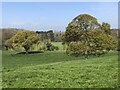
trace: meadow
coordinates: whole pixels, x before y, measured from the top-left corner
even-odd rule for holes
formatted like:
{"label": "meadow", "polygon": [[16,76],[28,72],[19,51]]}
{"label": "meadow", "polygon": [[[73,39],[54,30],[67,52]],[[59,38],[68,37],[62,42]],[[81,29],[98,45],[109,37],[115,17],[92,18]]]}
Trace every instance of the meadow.
{"label": "meadow", "polygon": [[2,76],[3,80],[2,84],[3,88],[114,88],[118,87],[118,52],[112,51],[105,55],[103,55],[100,57],[92,56],[88,59],[85,59],[83,56],[77,57],[70,56],[66,55],[64,51],[60,50],[58,51],[48,51],[44,53],[37,54],[23,55],[15,55],[14,52],[8,51],[3,51],[3,59],[2,63],[3,67],[3,72]]}

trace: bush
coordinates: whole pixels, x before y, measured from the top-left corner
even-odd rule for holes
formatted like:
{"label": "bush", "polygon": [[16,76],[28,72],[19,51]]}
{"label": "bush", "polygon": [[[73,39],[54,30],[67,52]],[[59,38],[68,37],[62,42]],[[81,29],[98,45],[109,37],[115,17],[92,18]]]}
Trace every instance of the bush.
{"label": "bush", "polygon": [[50,46],[50,51],[54,51],[54,49],[55,49],[53,45]]}
{"label": "bush", "polygon": [[55,51],[56,50],[59,50],[58,46],[54,46]]}
{"label": "bush", "polygon": [[46,43],[47,50],[50,51],[59,50],[59,48],[58,47],[53,45],[54,44],[48,43]]}
{"label": "bush", "polygon": [[85,49],[84,44],[80,42],[70,42],[70,43],[67,48],[66,52],[68,55],[72,55],[77,56],[85,54],[83,53]]}

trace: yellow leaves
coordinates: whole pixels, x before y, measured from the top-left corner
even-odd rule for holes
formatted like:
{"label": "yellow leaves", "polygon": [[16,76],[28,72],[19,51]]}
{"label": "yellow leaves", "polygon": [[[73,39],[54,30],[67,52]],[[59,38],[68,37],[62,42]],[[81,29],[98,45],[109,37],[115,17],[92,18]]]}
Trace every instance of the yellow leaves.
{"label": "yellow leaves", "polygon": [[[19,47],[18,48],[21,46],[25,48],[27,45],[27,48],[30,48],[31,45],[37,43],[38,40],[39,42],[39,37],[38,36],[35,32],[27,30],[22,30],[24,31],[18,31],[16,35],[15,35],[9,40],[12,40],[12,46],[15,48]],[[10,43],[10,41],[5,42],[8,43],[6,42]]]}
{"label": "yellow leaves", "polygon": [[[92,53],[100,55],[98,54],[104,54],[104,50],[107,51],[111,50],[115,50],[117,46],[117,40],[115,39],[111,36],[107,34],[106,34],[101,30],[90,30],[87,32],[82,34],[84,35],[80,36],[84,39],[81,39],[81,41],[73,42],[70,43],[67,50],[67,53],[72,54],[74,54],[78,55],[84,53],[85,53],[86,49],[89,53],[90,54],[94,54]],[[87,45],[86,43],[87,41]]]}
{"label": "yellow leaves", "polygon": [[71,42],[68,47],[66,53],[70,55],[74,55],[73,54],[76,56],[77,56],[84,52],[85,48],[84,44],[80,42]]}
{"label": "yellow leaves", "polygon": [[5,45],[9,45],[8,46],[12,44],[13,40],[12,42],[12,39],[8,39],[5,43]]}

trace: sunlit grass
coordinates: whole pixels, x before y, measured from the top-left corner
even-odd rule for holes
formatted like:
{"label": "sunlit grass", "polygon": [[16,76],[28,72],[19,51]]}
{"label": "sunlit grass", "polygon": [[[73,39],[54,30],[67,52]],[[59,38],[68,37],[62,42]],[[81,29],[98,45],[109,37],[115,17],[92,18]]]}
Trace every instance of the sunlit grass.
{"label": "sunlit grass", "polygon": [[39,54],[29,55],[11,55],[11,52],[8,52],[4,51],[3,54],[3,87],[6,88],[42,88],[63,88],[61,87],[68,88],[93,88],[114,88],[118,86],[118,67],[117,52],[111,52],[107,54],[100,57],[91,57],[88,59],[87,60],[82,57],[76,57],[68,56],[62,52],[47,52]]}

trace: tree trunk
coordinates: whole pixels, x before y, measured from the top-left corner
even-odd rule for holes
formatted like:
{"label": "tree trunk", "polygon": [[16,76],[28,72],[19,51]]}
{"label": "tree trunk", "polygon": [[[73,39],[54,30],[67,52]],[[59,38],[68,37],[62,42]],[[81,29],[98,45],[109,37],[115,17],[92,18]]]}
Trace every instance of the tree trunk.
{"label": "tree trunk", "polygon": [[26,51],[26,54],[28,54],[28,51]]}
{"label": "tree trunk", "polygon": [[24,48],[26,52],[27,55],[28,53],[29,48],[30,50],[29,46],[24,46]]}

